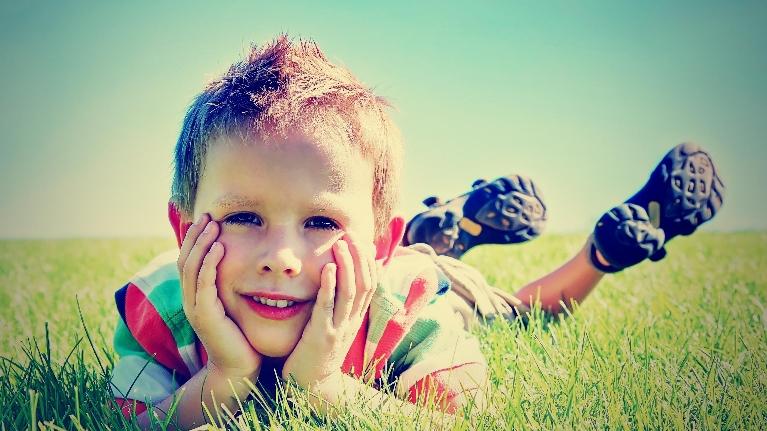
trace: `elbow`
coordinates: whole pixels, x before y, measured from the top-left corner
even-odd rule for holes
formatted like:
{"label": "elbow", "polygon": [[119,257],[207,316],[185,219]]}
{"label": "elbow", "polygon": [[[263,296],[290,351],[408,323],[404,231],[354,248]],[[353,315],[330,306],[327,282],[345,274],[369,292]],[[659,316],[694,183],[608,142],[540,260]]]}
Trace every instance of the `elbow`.
{"label": "elbow", "polygon": [[470,363],[457,367],[432,373],[417,381],[409,390],[409,401],[414,404],[423,404],[434,405],[436,409],[446,413],[454,414],[467,408],[483,410],[486,405],[487,371],[485,365],[480,363]]}

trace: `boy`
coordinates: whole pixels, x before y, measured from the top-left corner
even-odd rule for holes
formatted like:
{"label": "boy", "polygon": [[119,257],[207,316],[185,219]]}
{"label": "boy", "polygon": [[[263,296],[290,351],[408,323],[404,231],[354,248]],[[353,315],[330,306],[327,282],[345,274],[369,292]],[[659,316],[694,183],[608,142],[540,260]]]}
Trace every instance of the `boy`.
{"label": "boy", "polygon": [[[188,110],[176,149],[175,170],[169,216],[182,249],[159,257],[115,295],[120,317],[115,336],[115,349],[120,357],[112,376],[114,393],[126,413],[135,407],[143,426],[149,421],[142,402],[151,401],[160,417],[177,397],[177,419],[183,429],[206,422],[200,402],[213,406],[212,393],[232,410],[236,410],[235,395],[244,400],[249,390],[243,379],[267,381],[276,373],[306,388],[333,405],[365,396],[375,404],[399,407],[349,375],[380,380],[387,372],[397,377],[400,396],[415,401],[433,387],[443,388],[440,400],[446,410],[455,410],[485,382],[485,365],[476,340],[465,333],[445,302],[436,299],[447,289],[447,282],[428,257],[419,255],[397,256],[405,225],[403,218],[391,216],[398,196],[401,149],[400,135],[388,116],[386,103],[359,83],[349,72],[328,62],[314,43],[292,43],[283,37],[263,49],[254,49],[247,60],[232,66],[228,72],[205,88]],[[457,385],[446,387],[446,376]]]}
{"label": "boy", "polygon": [[[176,421],[186,429],[206,422],[200,402],[225,404],[231,411],[250,391],[243,379],[267,381],[276,373],[317,395],[320,408],[362,398],[374,408],[409,408],[360,382],[360,378],[395,384],[397,396],[417,404],[428,397],[450,413],[471,402],[480,402],[487,369],[476,340],[463,330],[476,311],[488,318],[493,312],[481,305],[489,300],[494,310],[511,315],[512,305],[523,309],[530,304],[488,287],[479,275],[455,259],[438,256],[428,247],[399,247],[406,230],[405,220],[392,214],[398,195],[401,148],[400,136],[386,113],[387,103],[362,86],[349,72],[328,62],[314,43],[294,43],[282,37],[263,49],[253,49],[247,60],[233,65],[226,74],[206,87],[188,110],[176,149],[174,178],[169,214],[181,251],[161,255],[115,294],[120,315],[114,345],[120,358],[113,371],[113,392],[127,415],[134,409],[144,427],[149,420],[144,401],[152,401],[154,414],[162,417],[176,398]],[[591,245],[560,269],[521,290],[519,298],[539,297],[544,308],[556,313],[565,302],[583,299],[605,272],[617,270],[662,253],[663,234],[689,233],[719,208],[680,227],[674,208],[666,209],[665,189],[651,179],[652,187],[632,198],[636,206],[620,207],[599,220]],[[489,242],[514,243],[536,236],[545,220],[545,207],[531,184],[516,176],[478,184],[470,193],[448,202],[451,215],[438,204],[408,224],[406,243],[415,242],[424,231],[438,250],[458,257],[472,246]],[[660,219],[653,226],[641,208],[662,205]],[[708,175],[708,200],[717,177]],[[511,206],[522,213],[513,217]]]}

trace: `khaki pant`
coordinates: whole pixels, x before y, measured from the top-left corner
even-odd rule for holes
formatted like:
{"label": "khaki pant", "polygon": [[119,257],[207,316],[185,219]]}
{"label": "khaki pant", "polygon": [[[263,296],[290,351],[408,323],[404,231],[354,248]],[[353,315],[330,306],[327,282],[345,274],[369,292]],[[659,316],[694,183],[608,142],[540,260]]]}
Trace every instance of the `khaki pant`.
{"label": "khaki pant", "polygon": [[489,323],[499,317],[510,319],[530,311],[529,307],[513,295],[505,291],[489,285],[482,274],[476,269],[452,257],[439,255],[428,245],[420,243],[406,247],[410,250],[429,256],[451,281],[452,286],[446,297],[454,310],[463,320],[466,329],[478,323]]}

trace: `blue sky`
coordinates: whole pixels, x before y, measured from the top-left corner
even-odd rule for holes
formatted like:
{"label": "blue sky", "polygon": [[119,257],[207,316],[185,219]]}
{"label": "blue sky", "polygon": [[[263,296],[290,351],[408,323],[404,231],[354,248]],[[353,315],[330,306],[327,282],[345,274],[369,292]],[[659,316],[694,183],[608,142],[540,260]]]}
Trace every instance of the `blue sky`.
{"label": "blue sky", "polygon": [[669,147],[688,139],[709,148],[719,164],[729,191],[724,209],[709,226],[716,230],[767,229],[764,185],[767,180],[767,3],[747,2],[404,2],[292,2],[288,5],[266,2],[23,2],[0,5],[0,53],[3,58],[0,107],[0,237],[69,237],[170,235],[165,218],[171,167],[170,158],[185,108],[204,83],[242,56],[251,42],[262,43],[283,32],[316,40],[331,59],[344,65],[396,106],[395,118],[404,133],[407,154],[402,210],[408,216],[418,211],[421,199],[433,193],[448,197],[464,192],[474,179],[518,172],[533,177],[543,190],[550,209],[549,232],[588,231],[600,213],[626,198],[644,182],[648,173]]}

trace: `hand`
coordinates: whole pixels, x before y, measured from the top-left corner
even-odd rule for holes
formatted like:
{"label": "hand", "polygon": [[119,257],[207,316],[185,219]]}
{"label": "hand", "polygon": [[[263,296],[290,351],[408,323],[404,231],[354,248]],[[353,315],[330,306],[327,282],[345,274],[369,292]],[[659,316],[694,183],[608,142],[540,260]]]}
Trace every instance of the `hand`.
{"label": "hand", "polygon": [[377,285],[377,266],[372,248],[367,252],[362,252],[348,232],[343,238],[338,240],[332,247],[334,261],[324,266],[321,275],[320,286],[310,319],[297,345],[284,364],[282,374],[285,379],[293,378],[299,386],[307,389],[314,388],[333,377],[342,376],[341,367],[347,353],[360,327]]}
{"label": "hand", "polygon": [[255,380],[261,367],[261,355],[255,351],[235,322],[226,315],[223,305],[218,295],[216,283],[217,267],[224,255],[223,245],[219,242],[215,242],[219,234],[219,225],[205,214],[190,227],[183,242],[178,260],[178,267],[181,278],[184,311],[188,320],[207,351],[208,357],[208,367],[214,367],[223,376],[236,378],[241,377],[248,377]]}

